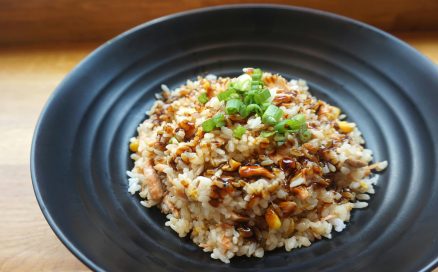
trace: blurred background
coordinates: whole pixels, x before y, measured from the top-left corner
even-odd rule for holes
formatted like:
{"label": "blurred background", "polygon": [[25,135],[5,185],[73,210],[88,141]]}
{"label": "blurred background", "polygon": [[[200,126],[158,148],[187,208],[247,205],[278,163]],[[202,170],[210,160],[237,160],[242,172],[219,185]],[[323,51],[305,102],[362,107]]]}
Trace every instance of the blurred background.
{"label": "blurred background", "polygon": [[336,13],[362,21],[389,32],[409,43],[438,64],[438,0],[288,0],[266,1],[204,0],[183,0],[177,1],[153,0],[0,0],[0,179],[0,271],[85,271],[89,270],[69,252],[56,237],[43,217],[35,198],[32,187],[29,169],[29,156],[33,131],[40,112],[51,93],[70,70],[93,50],[107,40],[132,27],[155,18],[177,12],[198,8],[225,4],[248,3],[272,3],[313,8]]}
{"label": "blurred background", "polygon": [[0,44],[14,44],[61,41],[99,41],[106,40],[127,29],[146,21],[165,15],[191,9],[225,4],[244,3],[273,3],[300,6],[319,9],[336,13],[366,22],[387,31],[438,31],[438,1],[434,0],[314,0],[241,1],[231,0],[186,0],[176,1],[154,0],[64,0],[29,0],[25,1],[7,0],[0,0]]}

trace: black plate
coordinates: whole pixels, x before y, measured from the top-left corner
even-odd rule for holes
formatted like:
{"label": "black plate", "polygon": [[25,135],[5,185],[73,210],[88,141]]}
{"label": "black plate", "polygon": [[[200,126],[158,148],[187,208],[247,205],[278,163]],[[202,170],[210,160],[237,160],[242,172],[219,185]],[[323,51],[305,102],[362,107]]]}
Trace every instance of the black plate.
{"label": "black plate", "polygon": [[[438,181],[436,172],[438,131],[438,72],[435,66],[411,47],[382,31],[349,19],[313,10],[280,6],[261,6],[245,5],[203,9],[165,17],[137,27],[108,42],[85,59],[60,85],[50,99],[41,116],[35,132],[31,157],[31,169],[35,192],[43,213],[54,231],[67,247],[89,267],[96,270],[141,271],[177,270],[182,271],[252,271],[256,269],[270,271],[406,271],[427,270],[436,266],[438,254]],[[164,225],[164,216],[156,209],[146,209],[139,204],[138,198],[128,194],[126,172],[132,165],[128,157],[128,139],[136,133],[136,127],[143,119],[162,83],[174,87],[199,74],[237,75],[244,66],[259,67],[292,78],[302,78],[308,81],[314,94],[341,107],[363,132],[369,148],[374,151],[376,160],[388,160],[390,165],[379,181],[377,192],[367,209],[355,211],[347,229],[330,240],[318,241],[310,247],[288,253],[282,250],[267,253],[264,258],[235,258],[230,265],[212,259],[187,239],[181,239]]]}

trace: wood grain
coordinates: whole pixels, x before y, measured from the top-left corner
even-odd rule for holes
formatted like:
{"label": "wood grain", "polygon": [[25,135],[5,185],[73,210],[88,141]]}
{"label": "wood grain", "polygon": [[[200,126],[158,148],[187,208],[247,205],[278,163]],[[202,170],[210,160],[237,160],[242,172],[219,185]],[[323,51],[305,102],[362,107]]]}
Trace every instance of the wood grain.
{"label": "wood grain", "polygon": [[438,0],[387,0],[383,1],[379,0],[272,0],[184,0],[178,1],[146,0],[56,0],[28,0],[24,1],[8,0],[0,0],[0,44],[13,44],[31,42],[64,41],[89,41],[107,39],[136,25],[161,16],[192,9],[223,4],[252,3],[272,3],[315,8],[340,14],[360,20],[386,30],[396,31],[429,30],[438,30]]}
{"label": "wood grain", "polygon": [[[49,95],[62,79],[75,65],[98,45],[97,43],[77,43],[73,44],[58,44],[49,46],[39,45],[6,47],[0,48],[0,189],[0,271],[85,271],[89,270],[67,250],[55,236],[44,219],[38,206],[33,191],[29,171],[29,154],[33,130],[39,114]],[[438,32],[427,34],[401,34],[399,35],[438,64]]]}
{"label": "wood grain", "polygon": [[51,92],[65,75],[80,60],[94,48],[96,44],[56,46],[49,47],[41,46],[6,48],[0,49],[0,183],[0,195],[0,271],[84,271],[88,269],[81,263],[61,244],[45,221],[37,203],[32,188],[29,170],[29,157],[32,134],[38,115]]}

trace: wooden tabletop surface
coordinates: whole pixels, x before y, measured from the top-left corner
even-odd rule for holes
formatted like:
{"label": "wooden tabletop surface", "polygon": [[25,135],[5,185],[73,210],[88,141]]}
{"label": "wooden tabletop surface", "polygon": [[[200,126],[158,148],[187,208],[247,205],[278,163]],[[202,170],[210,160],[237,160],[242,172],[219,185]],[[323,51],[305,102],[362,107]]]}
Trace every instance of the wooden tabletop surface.
{"label": "wooden tabletop surface", "polygon": [[[35,198],[30,177],[29,160],[31,141],[35,124],[42,108],[51,93],[64,77],[77,63],[99,45],[95,43],[77,43],[75,44],[29,45],[16,47],[6,47],[0,48],[0,219],[0,271],[89,271],[86,267],[70,253],[56,237],[43,217]],[[395,34],[409,43],[438,64],[438,33],[427,33],[401,34]]]}

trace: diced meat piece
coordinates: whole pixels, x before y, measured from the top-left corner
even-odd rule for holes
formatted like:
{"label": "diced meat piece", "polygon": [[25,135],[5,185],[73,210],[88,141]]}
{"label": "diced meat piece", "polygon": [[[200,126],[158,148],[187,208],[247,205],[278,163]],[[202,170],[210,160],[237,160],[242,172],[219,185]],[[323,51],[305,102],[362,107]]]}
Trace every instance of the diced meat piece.
{"label": "diced meat piece", "polygon": [[367,166],[367,163],[363,161],[354,159],[349,159],[345,160],[345,163],[350,166],[354,168],[361,168]]}
{"label": "diced meat piece", "polygon": [[299,199],[304,200],[309,197],[309,193],[305,186],[299,186],[294,188],[293,187],[292,191]]}
{"label": "diced meat piece", "polygon": [[280,202],[278,205],[284,214],[289,214],[295,211],[297,204],[295,202],[291,201],[282,201],[284,202]]}
{"label": "diced meat piece", "polygon": [[234,212],[233,211],[230,217],[231,220],[235,222],[248,222],[249,220],[250,219],[246,216],[241,215]]}
{"label": "diced meat piece", "polygon": [[163,197],[164,195],[164,191],[162,185],[162,184],[158,175],[150,163],[151,162],[147,162],[143,170],[143,173],[145,177],[144,183],[147,187],[150,194],[151,200],[159,202]]}
{"label": "diced meat piece", "polygon": [[260,166],[241,166],[239,170],[239,174],[242,178],[243,177],[262,176],[271,179],[275,177],[275,175],[274,174],[265,168]]}

